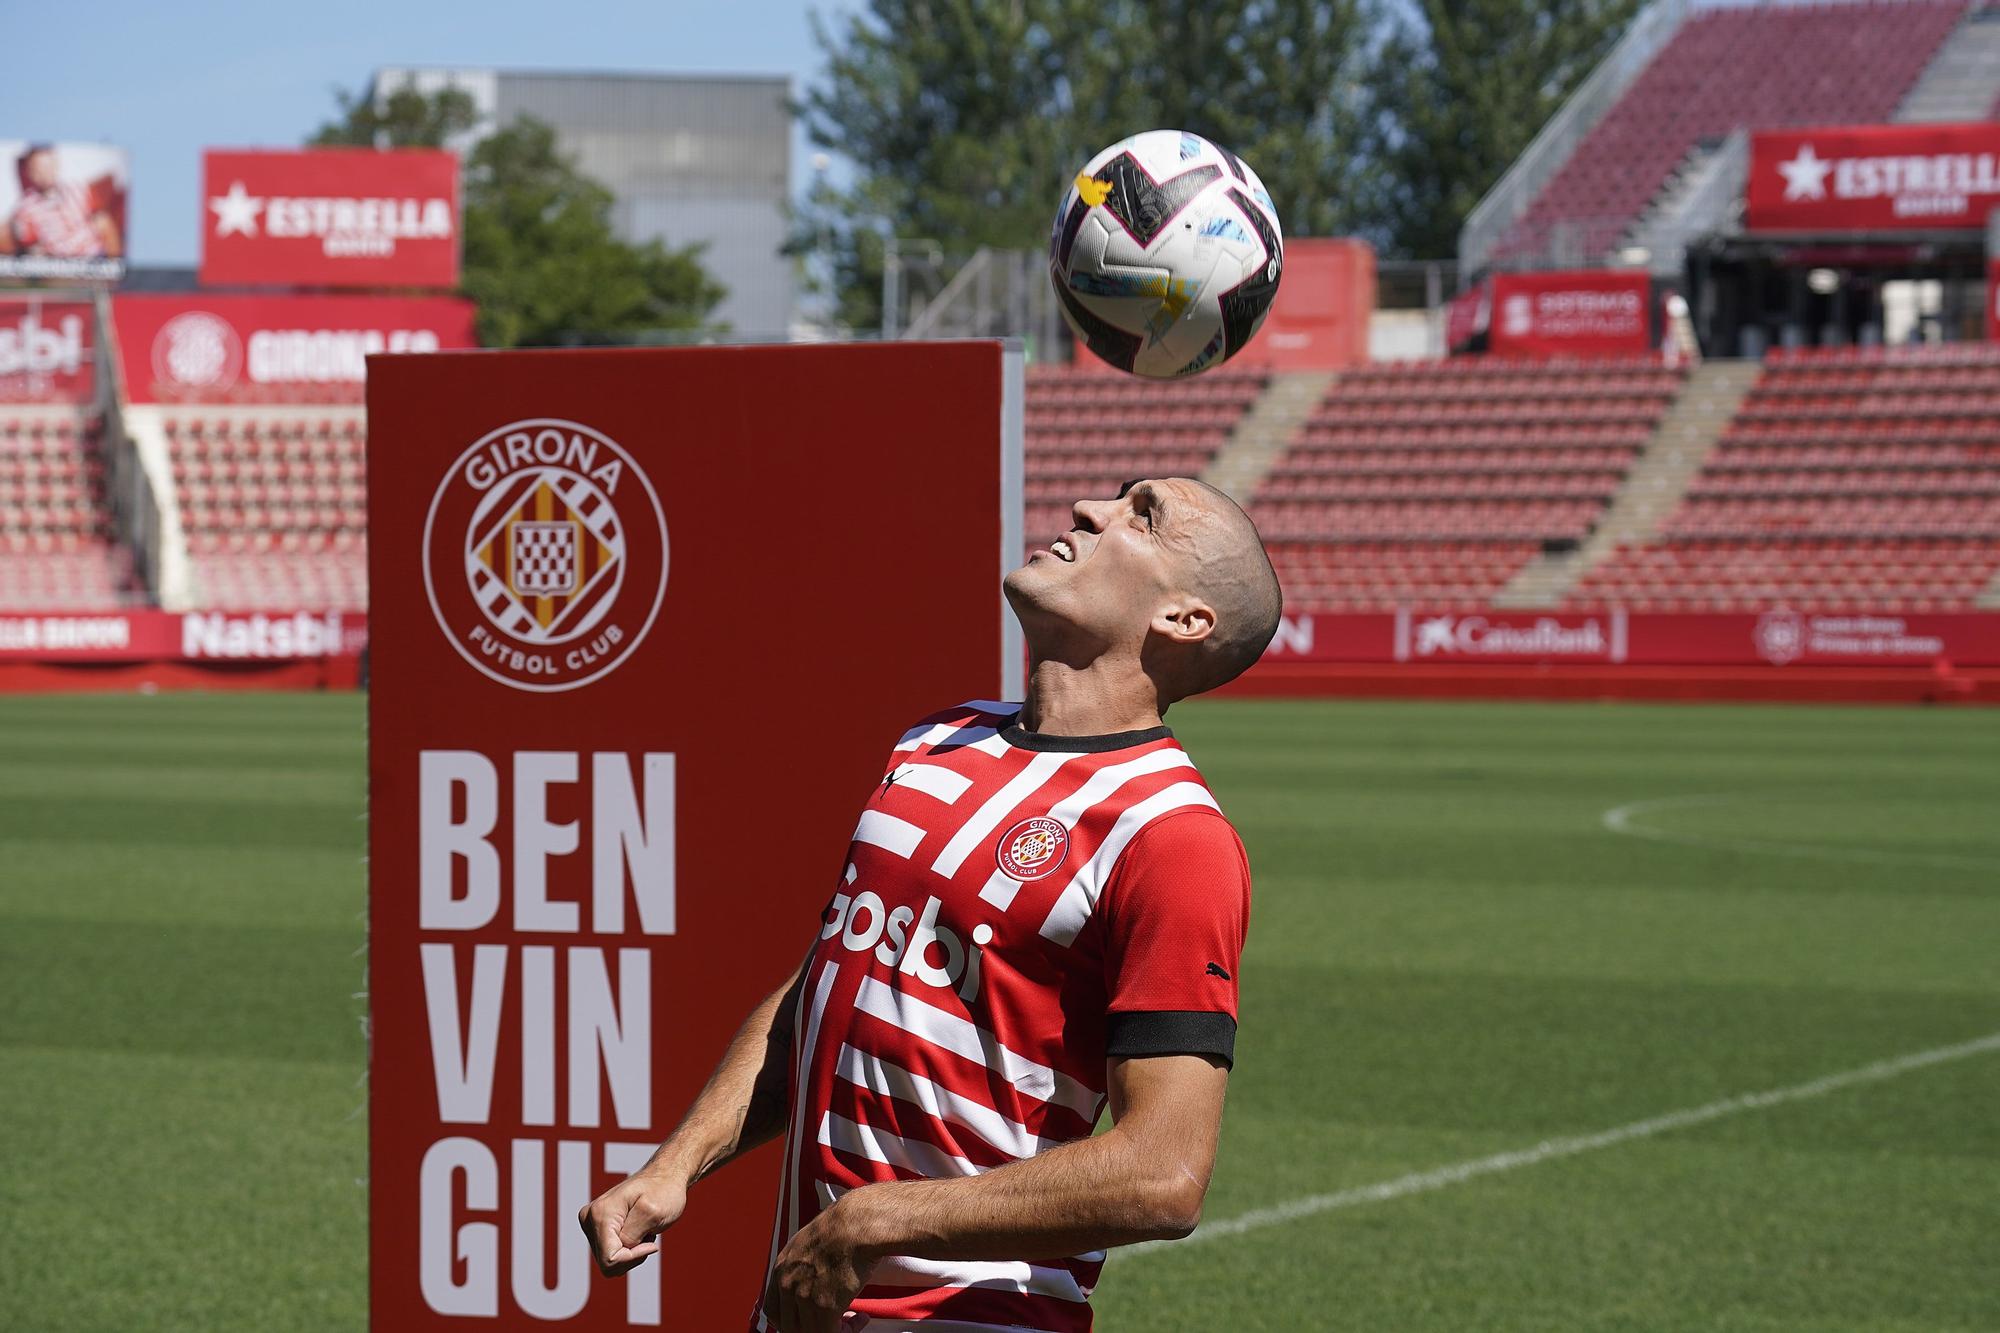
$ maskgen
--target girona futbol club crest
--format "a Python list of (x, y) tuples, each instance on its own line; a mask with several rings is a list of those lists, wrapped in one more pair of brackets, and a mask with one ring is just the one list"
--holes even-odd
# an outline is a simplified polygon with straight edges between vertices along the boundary
[(1004, 833), (996, 847), (997, 864), (1003, 874), (1020, 881), (1031, 881), (1050, 875), (1064, 863), (1069, 846), (1069, 830), (1058, 820), (1048, 817), (1034, 817), (1020, 821)]
[(461, 453), (433, 496), (424, 534), (424, 578), (437, 623), (460, 654), (484, 675), (518, 689), (546, 692), (574, 689), (601, 678), (628, 657), (651, 627), (663, 596), (667, 571), (667, 537), (662, 507), (650, 481), (629, 454), (609, 437), (577, 422), (539, 417), (511, 423), (488, 434)]

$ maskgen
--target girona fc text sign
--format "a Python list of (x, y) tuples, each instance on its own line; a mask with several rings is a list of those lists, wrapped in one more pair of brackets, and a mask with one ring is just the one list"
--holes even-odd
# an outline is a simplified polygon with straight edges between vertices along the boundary
[[(371, 655), (371, 1310), (375, 1328), (746, 1328), (768, 1252), (779, 1159), (766, 1148), (698, 1186), (661, 1254), (620, 1280), (598, 1278), (574, 1214), (590, 1198), (643, 1163), (699, 1090), (741, 1018), (795, 967), (818, 934), (856, 811), (907, 722), (944, 704), (1003, 691), (1020, 649), (1002, 634), (1001, 566), (1019, 553), (1019, 366), (994, 343), (376, 356), (369, 363)], [(1012, 854), (1039, 869), (1063, 856), (1061, 841), (1024, 829)]]
[(474, 305), (454, 297), (123, 294), (113, 297), (113, 322), (127, 396), (135, 403), (248, 403), (349, 401), (361, 397), (367, 357), (380, 352), (430, 352), (474, 347)]
[(457, 159), (447, 151), (337, 148), (269, 151), (208, 151), (205, 155), (201, 283), (334, 287), (451, 287), (457, 284), (460, 246)]
[(1985, 226), (1989, 212), (2000, 206), (2000, 121), (1963, 124), (1929, 124), (1762, 131), (1753, 134), (1745, 220), (1751, 231), (1834, 232), (1873, 230), (1971, 230)]

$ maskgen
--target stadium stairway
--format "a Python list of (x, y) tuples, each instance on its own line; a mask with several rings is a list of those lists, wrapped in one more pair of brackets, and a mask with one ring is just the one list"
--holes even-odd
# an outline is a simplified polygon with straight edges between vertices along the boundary
[(1273, 468), (1338, 377), (1338, 373), (1298, 372), (1275, 374), (1199, 479), (1222, 491), (1247, 508), (1260, 483)]
[(1710, 361), (1696, 367), (1613, 497), (1600, 522), (1576, 550), (1531, 559), (1494, 597), (1496, 607), (1532, 608), (1558, 606), (1589, 571), (1621, 549), (1654, 541), (1666, 516), (1673, 512), (1713, 451), (1759, 374), (1759, 364), (1751, 361)]
[(2000, 95), (2000, 5), (1986, 4), (1973, 7), (1945, 42), (1897, 110), (1894, 119), (1900, 123), (1948, 123), (1976, 121), (1987, 118)]

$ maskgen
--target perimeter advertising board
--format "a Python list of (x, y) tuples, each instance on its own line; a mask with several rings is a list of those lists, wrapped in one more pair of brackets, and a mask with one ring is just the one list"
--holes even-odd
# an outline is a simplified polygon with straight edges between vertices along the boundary
[(797, 964), (816, 934), (858, 809), (888, 750), (915, 716), (966, 698), (991, 697), (1019, 673), (1019, 640), (1004, 632), (998, 578), (1019, 556), (1020, 363), (991, 343), (378, 356), (370, 362), (371, 758), (371, 1307), (376, 1328), (524, 1327), (529, 1319), (578, 1327), (746, 1328), (768, 1252), (778, 1155), (768, 1147), (699, 1186), (660, 1255), (621, 1280), (598, 1279), (574, 1215), (590, 1198), (642, 1163), (698, 1091), (741, 1017)]
[(0, 403), (90, 403), (95, 385), (94, 309), (87, 303), (72, 301), (44, 301), (32, 295), (14, 299), (0, 299)]
[(114, 295), (112, 305), (124, 390), (131, 403), (219, 403), (328, 402), (361, 397), (367, 356), (383, 352), (431, 352), (475, 347), (475, 307), (469, 300), (447, 297), (176, 295)]
[(104, 144), (0, 139), (0, 281), (114, 282), (123, 276), (127, 251), (126, 226), (130, 176), (129, 159), (124, 149)]
[(2000, 121), (1962, 124), (1912, 124), (1762, 131), (1753, 133), (1745, 215), (1748, 230), (1805, 233), (1896, 230), (1968, 230), (1984, 226), (1989, 213), (2000, 204)]
[(1414, 608), (1382, 613), (1295, 614), (1284, 617), (1264, 660), (1271, 662), (1357, 664), (1406, 663), (1416, 666), (1523, 665), (1744, 666), (1932, 666), (1943, 661), (1962, 666), (2000, 665), (2000, 613), (1806, 613), (1778, 607), (1759, 613), (1629, 613), (1619, 608), (1595, 612), (1551, 612), (1487, 609), (1457, 611)]
[(457, 284), (460, 252), (457, 158), (448, 151), (429, 149), (384, 151), (362, 148), (236, 151), (210, 150), (204, 154), (204, 222), (199, 276), (201, 283), (314, 287), (450, 288)]
[(1651, 344), (1650, 305), (1651, 277), (1642, 270), (1583, 270), (1497, 274), (1492, 280), (1489, 349), (1495, 355), (1542, 357), (1564, 355), (1631, 355), (1644, 353)]

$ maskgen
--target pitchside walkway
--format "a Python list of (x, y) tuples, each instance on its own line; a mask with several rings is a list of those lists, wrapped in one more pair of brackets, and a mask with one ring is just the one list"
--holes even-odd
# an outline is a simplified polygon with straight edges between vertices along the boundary
[(1281, 458), (1339, 375), (1332, 372), (1275, 373), (1260, 396), (1237, 425), (1226, 443), (1199, 479), (1223, 491), (1247, 509), (1260, 484)]

